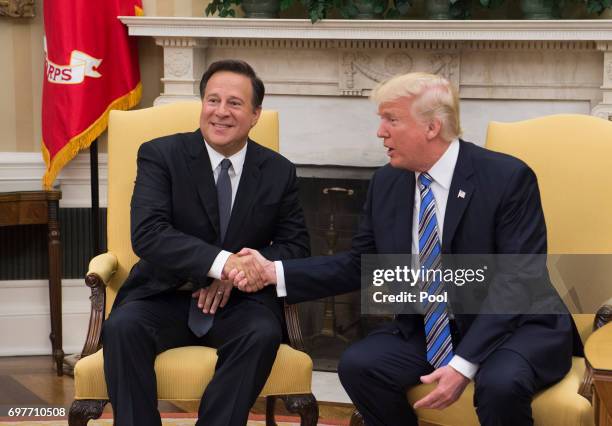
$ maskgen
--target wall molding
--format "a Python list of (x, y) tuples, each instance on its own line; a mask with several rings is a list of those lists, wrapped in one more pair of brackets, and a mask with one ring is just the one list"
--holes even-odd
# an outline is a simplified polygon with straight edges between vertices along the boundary
[[(51, 344), (49, 338), (50, 326), (48, 290), (48, 280), (43, 280), (0, 281), (0, 333), (2, 340), (0, 347), (0, 356), (37, 355), (51, 355)], [(90, 291), (86, 286), (83, 279), (63, 279), (62, 284), (62, 300), (63, 346), (65, 354), (78, 353), (82, 350), (88, 326), (90, 307), (89, 297)]]
[[(42, 190), (41, 180), (46, 168), (40, 152), (0, 152), (0, 192), (28, 190)], [(68, 208), (84, 208), (91, 207), (90, 172), (89, 152), (81, 152), (67, 166), (63, 168), (55, 182), (54, 186), (63, 191), (59, 207)], [(107, 199), (107, 180), (108, 158), (107, 154), (99, 154), (99, 175), (100, 207), (106, 207)]]

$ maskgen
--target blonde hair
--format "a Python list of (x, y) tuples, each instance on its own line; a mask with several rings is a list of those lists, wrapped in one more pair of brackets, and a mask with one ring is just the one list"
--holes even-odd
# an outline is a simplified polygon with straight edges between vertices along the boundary
[(458, 92), (448, 80), (438, 75), (420, 72), (414, 72), (393, 77), (378, 84), (371, 93), (370, 98), (378, 104), (396, 100), (403, 97), (409, 97), (415, 99), (412, 105), (412, 113), (416, 119), (427, 121), (437, 118), (441, 123), (441, 137), (445, 140), (450, 141), (461, 136), (462, 132), (460, 125), (459, 112), (459, 99)]

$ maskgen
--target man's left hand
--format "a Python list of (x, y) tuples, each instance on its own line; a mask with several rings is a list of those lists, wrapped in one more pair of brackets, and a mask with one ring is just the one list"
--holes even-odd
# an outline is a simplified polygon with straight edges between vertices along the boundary
[(215, 279), (210, 286), (198, 290), (191, 294), (193, 298), (198, 298), (198, 307), (206, 314), (214, 314), (218, 307), (224, 307), (228, 301), (233, 286), (232, 282)]
[(422, 383), (427, 384), (437, 382), (435, 389), (414, 404), (414, 408), (444, 409), (456, 401), (464, 391), (470, 380), (448, 365), (437, 369), (430, 374), (421, 377)]

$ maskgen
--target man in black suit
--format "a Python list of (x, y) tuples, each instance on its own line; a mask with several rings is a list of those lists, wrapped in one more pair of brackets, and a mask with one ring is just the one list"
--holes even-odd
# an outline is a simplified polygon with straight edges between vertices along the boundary
[[(379, 107), (380, 124), (378, 134), (387, 150), (389, 164), (377, 170), (372, 177), (358, 232), (353, 239), (351, 251), (333, 256), (274, 262), (267, 261), (255, 251), (246, 249), (239, 254), (256, 256), (265, 268), (266, 281), (277, 283), (277, 290), (291, 303), (352, 291), (360, 287), (361, 255), (411, 253), (419, 256), (420, 266), (439, 264), (441, 254), (545, 254), (547, 249), (546, 230), (536, 177), (528, 166), (516, 158), (487, 150), (459, 139), (460, 134), (458, 93), (445, 78), (423, 73), (412, 73), (393, 78), (379, 85), (371, 95)], [(438, 383), (433, 392), (415, 403), (415, 407), (443, 409), (456, 401), (471, 380), (475, 381), (475, 405), (481, 425), (533, 425), (530, 403), (535, 392), (561, 379), (571, 367), (573, 322), (567, 314), (527, 315), (518, 313), (501, 315), (453, 314), (446, 304), (425, 305), (425, 314), (398, 315), (395, 320), (348, 348), (341, 358), (338, 370), (341, 381), (368, 425), (417, 425), (417, 419), (406, 399), (406, 389), (418, 383)], [(241, 288), (251, 292), (260, 289), (240, 273), (229, 277)], [(502, 290), (517, 284), (513, 276), (500, 277)], [(493, 302), (498, 295), (490, 293)]]
[(138, 167), (131, 207), (132, 246), (139, 258), (119, 292), (103, 330), (105, 376), (117, 426), (148, 426), (161, 425), (157, 404), (154, 364), (157, 354), (174, 347), (192, 345), (210, 346), (217, 349), (218, 359), (214, 375), (201, 400), (197, 425), (241, 426), (246, 424), (249, 410), (265, 384), (283, 336), (283, 310), (274, 288), (255, 294), (242, 293), (225, 280), (230, 270), (241, 271), (254, 282), (261, 280), (261, 267), (251, 259), (232, 254), (244, 247), (256, 247), (269, 259), (288, 259), (309, 256), (309, 240), (298, 198), (295, 166), (280, 155), (248, 139), (248, 133), (258, 120), (264, 95), (264, 85), (247, 63), (235, 59), (212, 63), (200, 82), (202, 109), (199, 129), (194, 132), (167, 136), (143, 144), (138, 151)]

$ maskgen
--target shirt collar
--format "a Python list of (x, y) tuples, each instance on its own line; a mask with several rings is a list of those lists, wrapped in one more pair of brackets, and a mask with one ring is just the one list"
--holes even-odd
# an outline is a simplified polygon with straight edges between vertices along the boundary
[[(447, 190), (449, 190), (457, 161), (459, 152), (459, 140), (457, 139), (452, 140), (447, 149), (434, 165), (429, 169), (428, 173), (433, 179), (437, 183)], [(416, 175), (417, 181), (421, 173), (417, 171)]]
[[(240, 175), (242, 171), (244, 164), (246, 156), (248, 141), (238, 152), (227, 158), (231, 161), (233, 169), (236, 175)], [(226, 158), (221, 154), (215, 150), (205, 141), (205, 146), (208, 153), (211, 164), (212, 171), (215, 171), (220, 164), (222, 160)]]

